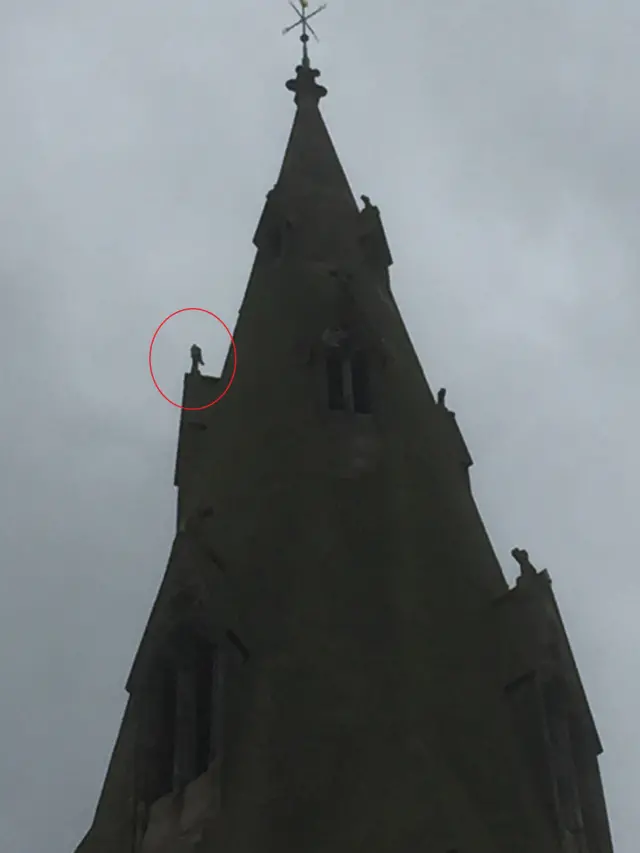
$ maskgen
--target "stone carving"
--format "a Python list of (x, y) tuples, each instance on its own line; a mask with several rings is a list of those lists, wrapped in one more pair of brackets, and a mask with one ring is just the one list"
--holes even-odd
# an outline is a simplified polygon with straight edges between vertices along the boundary
[(200, 347), (195, 344), (192, 344), (190, 352), (192, 365), (191, 366), (191, 373), (195, 374), (199, 373), (199, 367), (204, 366), (204, 362), (202, 356), (202, 351)]
[(511, 552), (511, 554), (519, 565), (521, 571), (521, 575), (535, 575), (538, 573), (536, 569), (530, 561), (528, 553), (525, 549), (514, 548)]
[(446, 389), (445, 388), (441, 388), (438, 392), (437, 397), (437, 401), (438, 405), (443, 406), (445, 406)]

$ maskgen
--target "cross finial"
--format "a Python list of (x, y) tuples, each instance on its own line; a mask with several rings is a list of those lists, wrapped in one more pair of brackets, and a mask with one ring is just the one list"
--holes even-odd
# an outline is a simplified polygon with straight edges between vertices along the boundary
[(294, 29), (300, 25), (302, 30), (300, 40), (303, 46), (303, 53), (302, 64), (304, 68), (309, 68), (309, 60), (307, 46), (309, 39), (307, 29), (318, 42), (318, 37), (308, 22), (310, 18), (314, 16), (326, 8), (326, 3), (322, 4), (311, 13), (307, 14), (308, 4), (308, 0), (298, 0), (300, 9), (289, 0), (289, 4), (298, 16), (298, 21), (282, 30), (283, 35)]

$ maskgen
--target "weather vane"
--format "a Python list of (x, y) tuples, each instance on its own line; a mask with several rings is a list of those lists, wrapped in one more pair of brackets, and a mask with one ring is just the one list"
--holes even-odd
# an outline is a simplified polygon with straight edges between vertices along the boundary
[(318, 37), (308, 22), (308, 20), (326, 8), (326, 3), (322, 4), (311, 13), (307, 14), (308, 5), (308, 0), (299, 0), (300, 10), (289, 0), (289, 4), (298, 16), (298, 20), (293, 24), (283, 29), (282, 34), (286, 34), (298, 26), (302, 28), (300, 39), (303, 45), (303, 64), (308, 64), (307, 43), (309, 39), (307, 30), (312, 34), (316, 41), (319, 41)]

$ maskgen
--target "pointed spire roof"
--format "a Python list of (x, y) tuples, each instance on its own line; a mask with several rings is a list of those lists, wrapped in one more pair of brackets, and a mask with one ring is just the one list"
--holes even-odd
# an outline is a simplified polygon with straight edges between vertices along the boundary
[(356, 202), (320, 111), (319, 100), (327, 95), (327, 89), (316, 82), (320, 72), (310, 65), (307, 46), (309, 38), (307, 30), (313, 31), (307, 22), (309, 17), (324, 9), (324, 4), (307, 16), (305, 2), (300, 13), (292, 4), (300, 19), (285, 32), (298, 25), (302, 26), (301, 40), (303, 47), (302, 62), (296, 69), (296, 76), (286, 82), (286, 88), (293, 93), (297, 109), (277, 183), (278, 190), (295, 196), (306, 195), (312, 192), (325, 196), (329, 193), (341, 195), (351, 209), (357, 209)]
[(304, 60), (296, 69), (296, 77), (287, 81), (286, 87), (293, 92), (297, 109), (277, 183), (282, 190), (290, 191), (296, 189), (325, 193), (329, 191), (343, 195), (353, 207), (357, 207), (352, 191), (335, 149), (319, 108), (319, 100), (327, 94), (326, 88), (315, 81), (321, 72), (310, 67), (309, 62)]

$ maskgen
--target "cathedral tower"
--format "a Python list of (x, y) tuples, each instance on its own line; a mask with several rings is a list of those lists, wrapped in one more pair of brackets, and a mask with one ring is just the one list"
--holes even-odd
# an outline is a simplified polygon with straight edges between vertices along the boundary
[(509, 589), (480, 518), (470, 487), (471, 457), (443, 392), (433, 397), (390, 290), (390, 253), (378, 210), (366, 196), (356, 202), (321, 116), (319, 102), (326, 92), (309, 63), (305, 42), (302, 62), (288, 86), (297, 107), (280, 174), (265, 203), (254, 238), (257, 253), (235, 329), (238, 363), (235, 381), (219, 405), (196, 411), (224, 390), (235, 367), (232, 350), (219, 378), (200, 374), (197, 347), (185, 382), (175, 479), (178, 492), (178, 527), (167, 569), (128, 680), (128, 702), (94, 820), (78, 853), (612, 853), (597, 758), (601, 748), (546, 571), (536, 571), (524, 550), (513, 549), (522, 571), (515, 588)]

